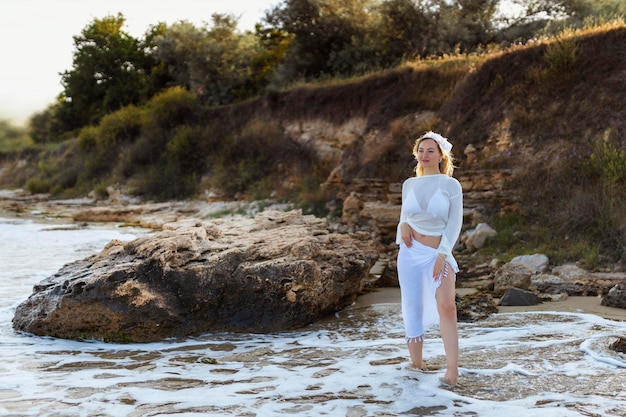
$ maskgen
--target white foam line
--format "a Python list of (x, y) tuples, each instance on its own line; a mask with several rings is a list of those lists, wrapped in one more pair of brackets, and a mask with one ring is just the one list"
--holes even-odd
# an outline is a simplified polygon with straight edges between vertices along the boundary
[(608, 335), (602, 335), (598, 336), (588, 339), (581, 343), (580, 350), (582, 351), (593, 359), (599, 362), (607, 364), (613, 366), (622, 368), (626, 368), (626, 362), (618, 360), (619, 359), (600, 354), (594, 350), (592, 346), (593, 342), (597, 340), (602, 338), (617, 337), (622, 337), (614, 334), (610, 334)]
[(460, 373), (468, 374), (485, 375), (493, 375), (510, 372), (520, 374), (526, 376), (538, 377), (541, 374), (533, 373), (514, 363), (510, 363), (505, 366), (500, 368), (490, 369), (474, 370), (476, 369), (459, 368)]

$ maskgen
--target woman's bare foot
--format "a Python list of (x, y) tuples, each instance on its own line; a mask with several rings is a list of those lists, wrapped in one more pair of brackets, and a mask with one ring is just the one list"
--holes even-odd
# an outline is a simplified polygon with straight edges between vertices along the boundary
[(414, 365), (416, 364), (410, 363), (406, 366), (406, 370), (407, 369), (411, 371), (421, 372), (423, 367), (419, 366)]
[(451, 372), (446, 371), (443, 377), (440, 378), (440, 382), (445, 385), (452, 386), (450, 387), (456, 386), (458, 378), (458, 374), (454, 374)]

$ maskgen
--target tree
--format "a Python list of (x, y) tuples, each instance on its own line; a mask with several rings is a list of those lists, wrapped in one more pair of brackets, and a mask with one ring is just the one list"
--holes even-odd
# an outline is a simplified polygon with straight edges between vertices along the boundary
[(169, 70), (170, 76), (174, 79), (176, 84), (197, 93), (204, 103), (212, 105), (229, 104), (248, 97), (257, 92), (250, 87), (251, 71), (251, 61), (258, 49), (256, 39), (252, 33), (241, 34), (237, 32), (237, 21), (232, 15), (212, 14), (212, 24), (199, 28), (184, 20), (169, 28), (158, 41), (158, 58)]
[(140, 94), (140, 103), (145, 103), (151, 99), (154, 95), (174, 85), (174, 79), (169, 73), (167, 66), (158, 59), (158, 42), (165, 34), (168, 26), (164, 23), (159, 23), (150, 27), (146, 32), (143, 39), (139, 40), (138, 48), (142, 52), (138, 57), (141, 61), (139, 67), (143, 69), (145, 73), (145, 77)]
[(28, 131), (34, 143), (45, 143), (62, 141), (63, 137), (63, 126), (61, 125), (59, 117), (57, 116), (60, 109), (60, 103), (55, 103), (50, 105), (42, 111), (34, 114), (31, 116), (28, 122)]
[(382, 3), (377, 10), (380, 16), (379, 24), (376, 31), (381, 59), (384, 66), (390, 66), (399, 64), (403, 58), (412, 58), (425, 55), (430, 51), (429, 45), (433, 37), (433, 24), (426, 11), (420, 7), (412, 0), (390, 0)]
[(338, 74), (350, 74), (359, 57), (353, 45), (358, 45), (365, 36), (368, 28), (368, 7), (374, 3), (370, 0), (287, 0), (267, 12), (263, 22), (266, 27), (271, 27), (284, 33), (292, 39), (283, 61), (274, 76), (280, 85), (299, 79), (311, 79)]
[(253, 89), (258, 92), (260, 91), (270, 83), (271, 77), (275, 70), (283, 60), (294, 36), (273, 27), (265, 27), (260, 24), (255, 24), (255, 36), (257, 37), (258, 49), (252, 58), (250, 63), (251, 69), (251, 76), (250, 81)]
[(90, 124), (97, 123), (103, 116), (128, 104), (139, 104), (142, 87), (151, 68), (151, 63), (140, 46), (140, 42), (122, 30), (125, 20), (121, 13), (116, 16), (108, 16), (101, 19), (96, 19), (83, 30), (80, 35), (74, 37), (75, 50), (73, 60), (73, 68), (61, 74), (63, 88), (61, 108), (58, 114), (62, 119), (67, 131)]
[(494, 38), (494, 32), (493, 19), (500, 0), (457, 0), (458, 7), (456, 13), (457, 28), (461, 29), (457, 32), (458, 38), (456, 42), (464, 53), (475, 49), (480, 45), (485, 45), (491, 42)]
[(561, 23), (565, 20), (574, 18), (580, 25), (586, 16), (593, 13), (594, 7), (599, 7), (599, 3), (608, 4), (612, 0), (606, 0), (601, 2), (597, 1), (591, 2), (587, 0), (510, 0), (513, 8), (516, 12), (506, 14), (496, 20), (496, 25), (503, 27), (497, 35), (504, 43), (519, 41), (524, 41), (533, 37), (550, 25), (556, 21)]

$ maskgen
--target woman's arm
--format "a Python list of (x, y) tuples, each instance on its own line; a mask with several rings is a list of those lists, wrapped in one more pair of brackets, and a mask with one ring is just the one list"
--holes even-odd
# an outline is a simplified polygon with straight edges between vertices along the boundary
[(461, 231), (463, 219), (463, 199), (461, 187), (457, 180), (454, 180), (451, 195), (447, 222), (442, 237), (438, 250), (439, 254), (444, 255), (446, 257), (451, 256), (453, 248), (459, 237)]

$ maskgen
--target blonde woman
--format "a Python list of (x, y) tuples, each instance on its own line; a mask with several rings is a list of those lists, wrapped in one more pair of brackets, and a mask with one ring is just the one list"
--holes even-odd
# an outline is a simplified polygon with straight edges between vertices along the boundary
[(438, 320), (446, 357), (446, 370), (441, 380), (444, 384), (456, 385), (458, 377), (458, 338), (455, 296), (455, 282), (458, 265), (452, 254), (452, 250), (460, 234), (463, 218), (462, 188), (459, 182), (452, 177), (453, 169), (452, 145), (445, 137), (433, 132), (428, 132), (416, 140), (413, 153), (417, 161), (416, 176), (406, 180), (402, 187), (402, 206), (396, 241), (400, 246), (398, 257), (398, 274), (401, 291), (402, 315), (405, 327), (405, 334), (411, 361), (411, 367), (418, 370), (424, 370), (422, 354), (424, 335), (427, 328)]

